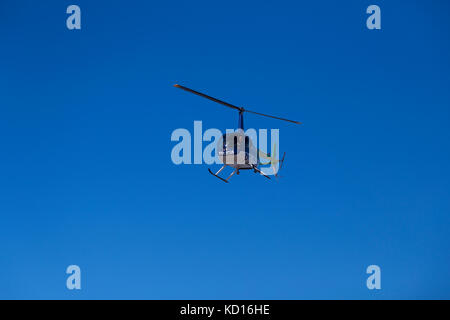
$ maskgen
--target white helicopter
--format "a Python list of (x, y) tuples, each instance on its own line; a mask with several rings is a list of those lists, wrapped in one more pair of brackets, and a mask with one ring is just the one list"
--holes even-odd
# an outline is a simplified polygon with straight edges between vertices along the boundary
[[(230, 178), (235, 174), (239, 175), (240, 170), (252, 170), (256, 173), (259, 173), (270, 180), (270, 177), (261, 171), (257, 166), (271, 164), (274, 172), (278, 172), (285, 158), (285, 152), (281, 160), (276, 160), (276, 155), (273, 157), (256, 148), (252, 143), (250, 137), (244, 134), (244, 124), (243, 113), (247, 112), (280, 120), (286, 121), (297, 124), (301, 124), (300, 122), (287, 119), (264, 114), (252, 111), (239, 107), (204, 94), (181, 85), (175, 84), (174, 87), (179, 88), (197, 95), (208, 99), (228, 107), (239, 111), (239, 118), (238, 129), (233, 133), (224, 134), (219, 140), (217, 145), (218, 155), (223, 165), (215, 174), (209, 168), (208, 171), (214, 176), (227, 183)], [(228, 166), (235, 170), (226, 178), (223, 178), (218, 175)], [(260, 158), (269, 159), (268, 163), (261, 163)], [(276, 171), (275, 166), (278, 162), (280, 166)]]

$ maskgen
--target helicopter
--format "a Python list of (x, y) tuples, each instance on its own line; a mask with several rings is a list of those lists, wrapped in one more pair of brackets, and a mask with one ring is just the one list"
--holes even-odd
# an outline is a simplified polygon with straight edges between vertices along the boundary
[[(223, 165), (215, 174), (208, 168), (209, 173), (227, 183), (230, 178), (235, 174), (239, 175), (241, 170), (251, 170), (271, 180), (271, 178), (260, 170), (259, 166), (271, 164), (276, 176), (279, 169), (284, 161), (285, 153), (283, 155), (282, 159), (273, 161), (271, 155), (256, 148), (253, 144), (249, 136), (244, 133), (244, 112), (272, 118), (297, 124), (301, 124), (301, 122), (296, 121), (248, 110), (242, 107), (239, 107), (181, 85), (175, 83), (174, 87), (178, 88), (215, 102), (235, 110), (239, 112), (238, 128), (235, 132), (223, 134), (221, 138), (218, 140), (217, 147), (219, 159)], [(234, 169), (228, 177), (224, 178), (218, 175), (228, 166)], [(260, 158), (264, 158), (270, 160), (266, 163), (260, 162)], [(275, 164), (280, 163), (278, 170), (275, 170)]]

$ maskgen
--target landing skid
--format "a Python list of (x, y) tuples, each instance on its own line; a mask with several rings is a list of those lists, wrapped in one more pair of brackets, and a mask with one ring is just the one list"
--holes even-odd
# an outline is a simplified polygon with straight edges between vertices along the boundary
[(208, 168), (209, 173), (210, 173), (214, 176), (227, 183), (228, 183), (228, 181), (224, 179), (216, 174), (215, 174)]
[(253, 164), (253, 169), (256, 174), (256, 172), (261, 173), (259, 174), (269, 179), (271, 179), (270, 177), (265, 174), (259, 169), (254, 165)]
[[(223, 181), (226, 183), (230, 183), (229, 182), (228, 180), (235, 174), (239, 174), (239, 169), (236, 168), (229, 176), (225, 179), (219, 176), (219, 173), (228, 165), (224, 165), (224, 166), (215, 173), (214, 173), (208, 168), (209, 173), (214, 176)], [(271, 178), (262, 172), (256, 165), (252, 165), (252, 167), (250, 168), (240, 169), (243, 170), (247, 169), (251, 169), (256, 173), (258, 173), (263, 176), (269, 179), (271, 179)]]

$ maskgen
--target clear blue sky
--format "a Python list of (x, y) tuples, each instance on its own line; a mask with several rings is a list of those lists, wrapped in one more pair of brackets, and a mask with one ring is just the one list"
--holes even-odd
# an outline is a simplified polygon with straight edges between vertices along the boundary
[[(0, 298), (67, 299), (339, 299), (450, 298), (450, 40), (449, 1), (190, 1), (0, 1)], [(260, 112), (289, 117), (304, 122), (303, 127), (250, 115), (245, 117), (247, 127), (280, 129), (281, 150), (287, 153), (282, 179), (276, 183), (245, 171), (227, 185), (208, 174), (206, 165), (176, 166), (170, 160), (170, 133), (177, 128), (192, 128), (194, 120), (202, 120), (205, 128), (232, 128), (238, 123), (235, 112), (172, 87), (177, 82)], [(67, 291), (65, 268), (72, 263), (82, 267), (82, 291)], [(82, 9), (82, 31), (69, 31), (66, 27), (66, 7), (77, 3)], [(366, 7), (378, 3), (382, 13), (382, 30), (370, 31), (365, 27)], [(380, 265), (382, 273), (382, 290), (374, 292), (365, 287), (367, 265)]]

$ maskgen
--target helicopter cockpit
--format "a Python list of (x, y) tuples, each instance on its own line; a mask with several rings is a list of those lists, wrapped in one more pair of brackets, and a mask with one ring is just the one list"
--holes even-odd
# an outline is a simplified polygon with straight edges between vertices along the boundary
[(218, 140), (217, 147), (219, 158), (224, 164), (235, 165), (242, 165), (257, 164), (257, 148), (253, 145), (252, 141), (249, 136), (245, 135), (243, 131), (239, 130), (235, 132), (225, 134)]

